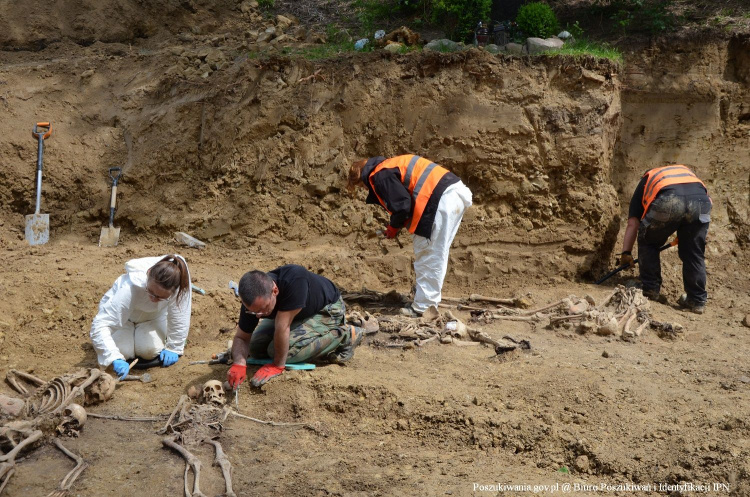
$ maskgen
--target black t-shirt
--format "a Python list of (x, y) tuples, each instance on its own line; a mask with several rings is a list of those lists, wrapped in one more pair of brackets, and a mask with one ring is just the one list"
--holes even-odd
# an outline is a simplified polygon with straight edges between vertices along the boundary
[[(340, 297), (340, 292), (332, 282), (325, 277), (312, 273), (300, 265), (284, 265), (267, 273), (276, 284), (279, 290), (275, 306), (271, 314), (262, 318), (275, 319), (277, 312), (301, 309), (294, 319), (301, 320), (311, 317), (320, 312), (324, 307), (337, 301)], [(259, 323), (259, 318), (246, 312), (246, 307), (242, 305), (238, 323), (240, 330), (246, 333), (252, 333)]]
[[(705, 194), (708, 192), (701, 183), (685, 183), (666, 186), (659, 191), (656, 197), (669, 193), (673, 195), (688, 195)], [(642, 202), (645, 185), (647, 178), (645, 175), (637, 186), (630, 202), (628, 217), (635, 217), (640, 220), (644, 214), (644, 210)]]

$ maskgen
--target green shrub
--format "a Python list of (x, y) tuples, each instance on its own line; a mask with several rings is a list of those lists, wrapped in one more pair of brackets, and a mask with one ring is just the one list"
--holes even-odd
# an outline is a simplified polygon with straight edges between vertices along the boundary
[(533, 37), (546, 38), (557, 34), (558, 26), (557, 18), (548, 4), (541, 2), (532, 2), (522, 6), (519, 10), (516, 21), (520, 29), (526, 37)]
[(347, 43), (352, 42), (352, 37), (346, 28), (341, 28), (335, 24), (331, 23), (326, 25), (326, 37), (328, 43), (337, 44)]
[(567, 25), (566, 30), (577, 40), (582, 39), (584, 34), (584, 29), (579, 25), (579, 21), (576, 21), (573, 26)]
[[(410, 18), (416, 15), (429, 19), (428, 15), (431, 11), (432, 0), (355, 0), (350, 3), (355, 10), (360, 26), (358, 33), (363, 36), (371, 36), (376, 29), (383, 29), (387, 31), (393, 21), (397, 20), (402, 24), (404, 18)], [(406, 25), (416, 27), (422, 23), (422, 19), (416, 18)]]
[(447, 36), (452, 40), (457, 41), (471, 42), (473, 39), (474, 31), (479, 21), (487, 20), (489, 17), (492, 4), (492, 0), (433, 0), (432, 6), (433, 20), (439, 24), (445, 31)]
[(258, 3), (259, 7), (264, 8), (273, 8), (274, 6), (274, 1), (276, 0), (258, 0)]
[(655, 34), (671, 31), (681, 18), (673, 13), (675, 3), (674, 0), (594, 0), (590, 12), (603, 18), (608, 18), (624, 33), (640, 31), (646, 31)]

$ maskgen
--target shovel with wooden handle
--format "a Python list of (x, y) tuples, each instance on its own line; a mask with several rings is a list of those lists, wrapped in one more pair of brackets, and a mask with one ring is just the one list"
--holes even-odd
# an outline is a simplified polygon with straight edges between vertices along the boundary
[(115, 228), (113, 225), (114, 215), (116, 208), (116, 201), (117, 185), (122, 175), (122, 169), (118, 167), (109, 169), (109, 175), (112, 180), (110, 207), (109, 223), (108, 227), (103, 227), (101, 231), (99, 243), (99, 247), (116, 247), (119, 241), (120, 228)]
[(36, 122), (31, 135), (38, 139), (38, 156), (37, 161), (36, 190), (36, 205), (34, 214), (25, 216), (25, 238), (30, 245), (39, 245), (47, 243), (49, 239), (49, 214), (40, 214), (41, 204), (42, 172), (42, 163), (44, 142), (51, 134), (51, 126), (49, 122)]

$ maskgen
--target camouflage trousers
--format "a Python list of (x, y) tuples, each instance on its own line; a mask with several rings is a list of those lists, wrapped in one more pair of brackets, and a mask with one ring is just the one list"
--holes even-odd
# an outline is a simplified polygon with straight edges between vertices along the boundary
[[(343, 299), (339, 300), (323, 308), (318, 314), (303, 320), (296, 320), (291, 323), (290, 327), (289, 350), (286, 363), (299, 363), (311, 360), (324, 360), (327, 355), (349, 341), (351, 335), (345, 322), (345, 305)], [(274, 341), (275, 321), (271, 319), (262, 319), (252, 334), (250, 341), (250, 357), (258, 359), (274, 357)]]

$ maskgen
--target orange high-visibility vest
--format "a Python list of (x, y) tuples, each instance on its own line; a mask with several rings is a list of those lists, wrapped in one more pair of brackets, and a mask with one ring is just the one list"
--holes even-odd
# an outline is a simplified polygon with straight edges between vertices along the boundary
[(667, 186), (678, 184), (699, 183), (705, 188), (705, 184), (691, 171), (685, 165), (672, 165), (652, 169), (643, 176), (647, 178), (644, 188), (642, 203), (644, 210), (643, 219), (649, 207), (661, 189)]
[(416, 155), (402, 155), (385, 160), (375, 167), (369, 177), (371, 188), (382, 206), (388, 210), (385, 203), (376, 192), (372, 179), (376, 173), (387, 168), (395, 168), (399, 170), (402, 183), (411, 194), (413, 208), (411, 217), (407, 222), (407, 228), (410, 233), (414, 233), (430, 197), (442, 177), (450, 171), (426, 159)]

